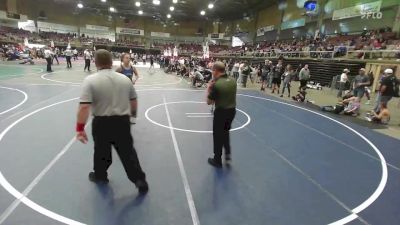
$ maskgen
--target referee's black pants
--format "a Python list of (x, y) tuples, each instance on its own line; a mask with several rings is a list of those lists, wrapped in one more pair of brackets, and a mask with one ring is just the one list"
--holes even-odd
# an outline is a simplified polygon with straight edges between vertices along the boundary
[(85, 63), (84, 72), (87, 68), (89, 72), (90, 70), (90, 59), (85, 59)]
[(46, 57), (47, 67), (47, 72), (52, 72), (52, 68), (51, 67), (52, 61), (51, 57), (47, 58)]
[(215, 161), (220, 162), (223, 160), (221, 159), (222, 155), (223, 147), (225, 150), (225, 154), (227, 155), (231, 154), (230, 140), (230, 136), (229, 132), (231, 128), (231, 125), (236, 113), (236, 109), (234, 108), (228, 109), (224, 109), (216, 108), (214, 112), (213, 127), (213, 131), (214, 153), (214, 157)]
[(145, 173), (143, 172), (138, 159), (136, 151), (133, 145), (133, 139), (131, 133), (130, 116), (105, 116), (103, 117), (94, 117), (92, 125), (92, 131), (94, 142), (94, 170), (96, 177), (100, 179), (107, 178), (107, 171), (112, 162), (111, 146), (114, 147), (123, 165), (129, 179), (134, 183), (139, 180), (145, 180)]
[(72, 68), (71, 57), (72, 56), (66, 56), (67, 68)]

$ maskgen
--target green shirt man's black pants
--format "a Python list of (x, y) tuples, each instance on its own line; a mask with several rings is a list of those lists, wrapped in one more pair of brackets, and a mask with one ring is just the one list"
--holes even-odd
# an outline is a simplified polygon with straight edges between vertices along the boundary
[(236, 113), (236, 108), (226, 109), (217, 108), (214, 112), (213, 127), (214, 154), (214, 160), (219, 163), (222, 163), (222, 158), (221, 160), (223, 148), (225, 149), (225, 154), (230, 156), (231, 152), (230, 141), (230, 136), (229, 132), (231, 128), (231, 125)]

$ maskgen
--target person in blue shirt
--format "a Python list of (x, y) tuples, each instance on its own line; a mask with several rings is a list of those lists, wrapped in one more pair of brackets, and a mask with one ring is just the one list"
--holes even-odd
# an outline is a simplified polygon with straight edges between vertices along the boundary
[[(131, 58), (129, 53), (123, 53), (121, 56), (121, 66), (115, 71), (122, 74), (128, 77), (131, 81), (134, 86), (136, 82), (139, 78), (139, 74), (137, 70), (131, 63)], [(134, 112), (131, 117), (130, 122), (131, 120), (131, 124), (136, 124), (136, 120), (137, 116), (136, 112)]]
[[(125, 75), (131, 80), (134, 85), (139, 78), (139, 74), (137, 70), (131, 63), (131, 59), (129, 54), (125, 53), (124, 52), (121, 56), (121, 66), (115, 71), (117, 72)], [(136, 77), (133, 77), (134, 76)]]

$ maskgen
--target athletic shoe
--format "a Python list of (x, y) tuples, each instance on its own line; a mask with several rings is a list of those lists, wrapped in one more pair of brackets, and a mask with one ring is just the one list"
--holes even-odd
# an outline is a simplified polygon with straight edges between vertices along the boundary
[(130, 117), (130, 123), (132, 124), (136, 124), (136, 118), (134, 117)]
[(217, 162), (214, 158), (210, 158), (209, 157), (208, 162), (211, 166), (213, 166), (217, 168), (222, 168), (222, 162)]
[(370, 100), (369, 100), (364, 104), (369, 105), (370, 105)]
[(105, 183), (105, 184), (109, 183), (109, 182), (108, 178), (103, 178), (101, 179), (96, 177), (95, 173), (94, 172), (90, 172), (88, 178), (89, 176), (89, 180), (92, 182), (97, 183)]
[(227, 164), (231, 163), (232, 160), (231, 155), (232, 154), (226, 154), (225, 157), (225, 161)]
[(149, 189), (148, 184), (145, 180), (138, 180), (135, 184), (138, 189), (139, 193), (141, 194), (145, 194), (147, 193)]

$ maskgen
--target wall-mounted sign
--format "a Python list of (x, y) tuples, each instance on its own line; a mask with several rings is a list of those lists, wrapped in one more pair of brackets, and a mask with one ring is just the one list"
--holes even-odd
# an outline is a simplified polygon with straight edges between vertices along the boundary
[(109, 30), (109, 27), (104, 26), (92, 25), (86, 24), (86, 29), (91, 30), (107, 31)]
[(332, 20), (339, 20), (343, 19), (356, 17), (364, 15), (368, 13), (376, 13), (380, 12), (380, 10), (382, 2), (380, 1), (375, 1), (377, 2), (372, 2), (358, 5), (351, 7), (340, 9), (333, 12)]
[(170, 37), (170, 33), (158, 32), (151, 32), (151, 36), (153, 37), (157, 37), (168, 38)]
[(272, 25), (263, 27), (257, 29), (257, 36), (262, 36), (266, 33), (265, 32), (273, 31), (274, 29), (274, 25)]
[(299, 18), (301, 19), (292, 20), (284, 22), (281, 25), (281, 30), (289, 29), (294, 28), (305, 26), (305, 18)]
[(224, 33), (211, 33), (213, 34), (209, 34), (208, 37), (211, 39), (224, 39)]
[(118, 34), (135, 35), (144, 36), (144, 30), (137, 29), (125, 28), (120, 27), (116, 27), (116, 33)]

